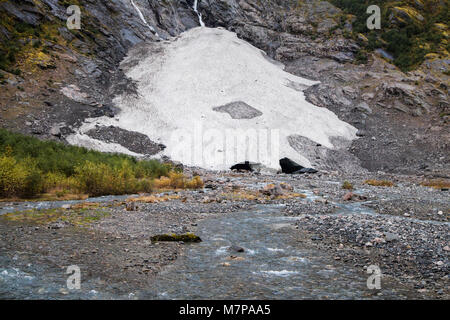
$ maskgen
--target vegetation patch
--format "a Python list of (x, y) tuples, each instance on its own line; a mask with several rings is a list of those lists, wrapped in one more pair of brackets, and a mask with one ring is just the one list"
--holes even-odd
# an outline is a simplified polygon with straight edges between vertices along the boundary
[[(434, 53), (439, 57), (448, 57), (449, 47), (447, 30), (450, 19), (449, 0), (429, 0), (425, 1), (411, 0), (394, 1), (372, 0), (330, 0), (330, 2), (344, 11), (344, 17), (349, 15), (353, 21), (352, 37), (359, 42), (362, 48), (357, 57), (357, 61), (363, 63), (367, 62), (365, 54), (379, 48), (383, 49), (394, 56), (394, 64), (406, 72), (414, 69), (421, 64), (429, 53)], [(367, 20), (370, 16), (365, 12), (370, 5), (378, 5), (381, 10), (381, 30), (368, 30), (367, 25)]]
[(429, 187), (437, 189), (449, 189), (450, 187), (450, 180), (446, 179), (433, 179), (425, 181), (424, 181), (420, 184), (423, 186)]
[(378, 180), (372, 179), (370, 180), (366, 180), (364, 183), (368, 185), (382, 187), (393, 187), (394, 185), (394, 183), (390, 181), (384, 180)]
[(161, 196), (149, 195), (147, 196), (143, 196), (130, 198), (125, 201), (128, 202), (133, 202), (152, 203), (156, 203), (165, 202), (176, 199), (178, 199), (181, 197), (178, 195), (171, 195)]
[(59, 222), (66, 223), (75, 226), (85, 227), (110, 215), (104, 208), (99, 206), (96, 210), (91, 210), (84, 208), (80, 208), (72, 210), (67, 210), (59, 208), (57, 209), (35, 210), (30, 210), (5, 214), (0, 216), (0, 218), (12, 221), (26, 223), (47, 225), (47, 224)]
[[(72, 43), (78, 40), (82, 41), (89, 47), (94, 49), (98, 46), (97, 42), (105, 36), (100, 32), (100, 28), (108, 29), (98, 19), (92, 16), (85, 6), (81, 4), (79, 0), (68, 0), (58, 1), (61, 10), (65, 11), (68, 6), (72, 5), (76, 5), (80, 6), (82, 13), (82, 32), (67, 29), (65, 19), (60, 19), (56, 17), (46, 18), (50, 9), (43, 1), (33, 0), (26, 4), (32, 7), (31, 12), (34, 11), (42, 15), (35, 26), (21, 21), (16, 17), (10, 14), (2, 8), (0, 8), (0, 28), (8, 35), (0, 37), (0, 69), (19, 75), (22, 71), (33, 72), (39, 69), (54, 68), (52, 61), (54, 56), (52, 46), (68, 47), (74, 51), (82, 53), (84, 52)], [(61, 28), (73, 34), (73, 40), (65, 39), (61, 34)], [(0, 0), (0, 2), (16, 2), (9, 0)]]
[(165, 234), (153, 236), (151, 237), (151, 241), (160, 242), (202, 242), (201, 238), (196, 235), (192, 233), (188, 233), (179, 235), (175, 234)]
[(196, 176), (191, 179), (187, 179), (182, 173), (173, 171), (168, 173), (168, 176), (164, 176), (154, 181), (154, 188), (163, 190), (166, 189), (196, 189), (203, 188), (204, 184), (200, 176)]
[(181, 172), (177, 172), (170, 164), (164, 164), (154, 160), (140, 161), (133, 157), (121, 154), (115, 154), (103, 153), (83, 148), (50, 141), (42, 141), (38, 139), (0, 129), (0, 198), (31, 198), (41, 196), (62, 199), (79, 195), (82, 199), (86, 195), (93, 196), (131, 194), (143, 192), (147, 193), (152, 191), (154, 187), (179, 188), (198, 188), (203, 186), (203, 182), (199, 176), (189, 180)]
[(308, 197), (304, 194), (293, 192), (285, 192), (281, 194), (277, 195), (272, 195), (272, 196), (264, 194), (260, 191), (250, 190), (238, 190), (226, 193), (222, 193), (220, 196), (228, 200), (235, 201), (264, 201), (289, 199), (298, 198), (305, 198)]
[(342, 189), (349, 190), (353, 190), (353, 185), (348, 181), (344, 181), (342, 185)]

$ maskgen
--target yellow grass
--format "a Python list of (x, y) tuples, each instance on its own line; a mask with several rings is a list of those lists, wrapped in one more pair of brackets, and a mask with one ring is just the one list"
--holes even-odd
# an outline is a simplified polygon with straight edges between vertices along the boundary
[(373, 179), (369, 180), (366, 180), (364, 183), (368, 185), (375, 186), (387, 187), (391, 187), (394, 186), (394, 183), (390, 181), (384, 180), (378, 180)]
[(421, 184), (422, 186), (431, 187), (437, 189), (450, 188), (450, 180), (446, 179), (430, 179), (432, 180), (423, 181)]
[(83, 203), (78, 203), (71, 206), (71, 209), (87, 209), (98, 208), (100, 207), (100, 203), (92, 202), (81, 202)]
[(130, 202), (136, 202), (151, 203), (155, 203), (164, 202), (176, 199), (178, 199), (181, 197), (178, 195), (158, 196), (152, 195), (148, 195), (150, 196), (142, 196), (138, 197), (130, 198), (125, 201)]
[(234, 201), (246, 201), (260, 200), (258, 201), (265, 200), (279, 200), (283, 199), (302, 198), (306, 198), (307, 195), (293, 192), (286, 192), (285, 194), (274, 197), (267, 196), (258, 191), (248, 190), (241, 190), (243, 191), (238, 191), (227, 193), (223, 193), (220, 195), (227, 199)]
[(160, 179), (156, 179), (153, 184), (156, 189), (194, 189), (203, 188), (204, 184), (202, 180), (198, 175), (189, 180), (181, 173), (174, 172), (170, 172), (168, 177), (161, 177)]

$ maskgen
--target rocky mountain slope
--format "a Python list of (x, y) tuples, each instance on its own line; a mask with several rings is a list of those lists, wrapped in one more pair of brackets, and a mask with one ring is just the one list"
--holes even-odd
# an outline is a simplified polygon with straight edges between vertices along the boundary
[[(353, 142), (350, 151), (360, 159), (363, 166), (369, 169), (440, 176), (448, 176), (448, 92), (449, 85), (447, 49), (442, 45), (447, 38), (447, 26), (437, 21), (432, 21), (441, 31), (440, 43), (435, 54), (427, 53), (422, 63), (405, 73), (385, 59), (388, 44), (381, 43), (378, 51), (368, 46), (384, 39), (362, 34), (359, 29), (361, 17), (351, 15), (352, 7), (341, 1), (332, 1), (337, 7), (325, 1), (201, 0), (198, 8), (207, 27), (224, 27), (264, 51), (273, 58), (284, 63), (287, 71), (293, 74), (321, 82), (305, 91), (308, 101), (320, 107), (327, 108), (358, 129), (359, 138)], [(124, 76), (118, 65), (132, 46), (145, 41), (161, 41), (178, 35), (182, 32), (199, 25), (199, 20), (193, 8), (194, 0), (169, 1), (119, 0), (113, 1), (1, 0), (0, 5), (0, 65), (1, 89), (0, 104), (1, 126), (47, 138), (64, 140), (76, 131), (86, 118), (116, 115), (117, 109), (111, 99), (119, 94), (136, 92), (136, 85)], [(111, 141), (127, 149), (147, 153), (139, 147), (148, 145), (147, 137), (113, 127), (107, 134), (94, 133), (97, 139)], [(419, 25), (406, 2), (398, 8), (383, 7), (383, 16), (391, 19), (389, 23), (398, 23), (401, 30), (412, 25), (408, 19)], [(65, 27), (66, 7), (71, 4), (79, 4), (82, 10), (82, 30), (69, 30)], [(311, 158), (319, 159), (325, 151), (307, 141), (292, 141), (293, 145)], [(427, 19), (427, 1), (416, 1), (415, 10)], [(143, 22), (133, 3), (139, 8), (147, 24)]]

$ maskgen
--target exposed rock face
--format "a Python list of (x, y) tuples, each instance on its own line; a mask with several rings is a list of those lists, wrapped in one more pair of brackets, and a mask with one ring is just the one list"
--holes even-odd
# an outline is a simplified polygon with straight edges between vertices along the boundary
[(240, 101), (236, 101), (238, 102), (234, 102), (218, 107), (214, 107), (213, 110), (219, 112), (227, 113), (234, 119), (250, 119), (258, 117), (262, 115), (262, 112), (250, 106), (244, 102)]
[[(328, 108), (359, 129), (360, 139), (354, 141), (349, 150), (361, 160), (363, 167), (372, 170), (394, 171), (406, 173), (421, 171), (433, 172), (448, 175), (442, 163), (447, 157), (444, 150), (448, 147), (450, 136), (441, 129), (446, 126), (444, 116), (448, 110), (448, 92), (440, 84), (427, 81), (428, 75), (420, 70), (405, 74), (384, 61), (376, 57), (366, 66), (354, 66), (350, 67), (325, 59), (317, 59), (309, 56), (287, 63), (287, 70), (302, 76), (307, 72), (315, 74), (315, 79), (320, 79), (321, 83), (305, 91), (308, 100), (316, 105)], [(304, 65), (312, 67), (307, 70)], [(436, 132), (432, 132), (431, 128), (435, 128)]]
[(307, 138), (296, 135), (288, 136), (288, 141), (292, 148), (293, 148), (300, 153), (306, 155), (308, 159), (311, 159), (311, 163), (313, 167), (321, 170), (332, 171), (336, 170), (340, 172), (349, 173), (363, 172), (365, 170), (361, 168), (361, 163), (359, 159), (348, 151), (350, 144), (348, 141), (336, 139), (333, 139), (333, 144), (340, 147), (335, 149), (330, 149), (314, 142)]
[(116, 143), (126, 148), (131, 151), (139, 154), (148, 155), (154, 155), (165, 149), (165, 146), (161, 144), (158, 144), (150, 140), (148, 136), (138, 132), (127, 131), (117, 127), (109, 126), (111, 127), (101, 127), (89, 130), (86, 134), (92, 138), (104, 141), (108, 143)]
[(17, 18), (19, 21), (36, 27), (39, 25), (39, 21), (43, 18), (43, 14), (35, 7), (32, 1), (24, 1), (20, 6), (12, 3), (13, 2), (4, 2), (0, 3), (0, 8), (4, 10), (8, 14)]
[(242, 1), (230, 0), (205, 0), (200, 3), (200, 8), (205, 12), (204, 17), (207, 26), (221, 26), (226, 27), (235, 32), (241, 37), (267, 52), (270, 55), (278, 60), (293, 59), (307, 54), (334, 59), (343, 62), (353, 60), (353, 54), (357, 46), (347, 39), (340, 37), (313, 40), (314, 34), (325, 34), (339, 24), (338, 18), (332, 18), (341, 11), (326, 1), (304, 1), (300, 4), (294, 0), (279, 0), (264, 2), (253, 0)]

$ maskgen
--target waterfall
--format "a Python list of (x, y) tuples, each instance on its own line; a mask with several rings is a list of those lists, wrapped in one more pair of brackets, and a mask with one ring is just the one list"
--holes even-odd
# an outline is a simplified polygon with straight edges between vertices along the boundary
[(144, 16), (138, 7), (134, 2), (135, 1), (131, 0), (131, 3), (137, 12), (139, 16), (142, 21), (150, 30), (153, 33), (159, 38), (161, 37), (159, 35), (153, 27), (148, 24)]
[(205, 23), (203, 22), (201, 13), (199, 13), (198, 8), (198, 0), (194, 0), (193, 9), (197, 15), (199, 19), (199, 22), (202, 27), (205, 27)]

